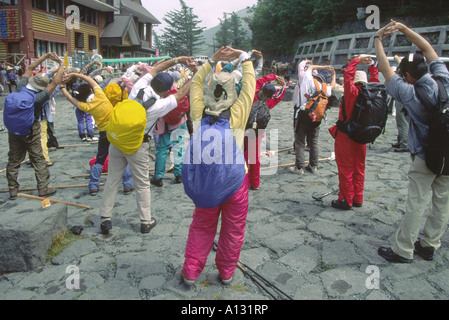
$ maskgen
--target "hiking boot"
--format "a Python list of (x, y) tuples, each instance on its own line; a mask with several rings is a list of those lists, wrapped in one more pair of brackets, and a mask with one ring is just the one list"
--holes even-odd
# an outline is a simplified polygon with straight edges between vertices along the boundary
[(300, 175), (304, 175), (304, 170), (303, 168), (299, 169), (295, 166), (293, 167), (292, 167), (289, 169), (292, 173)]
[(254, 191), (259, 189), (259, 187), (256, 187), (250, 186), (250, 190), (254, 190)]
[(9, 188), (10, 201), (11, 200), (16, 200), (18, 196), (19, 188)]
[(143, 234), (147, 234), (155, 227), (157, 223), (155, 218), (152, 218), (152, 222), (150, 223), (141, 223), (141, 228), (140, 232)]
[(96, 196), (98, 194), (99, 190), (100, 189), (93, 189), (89, 190), (89, 192), (91, 196)]
[(48, 188), (40, 189), (38, 192), (39, 197), (44, 197), (51, 196), (57, 193), (57, 190), (55, 188), (51, 188), (47, 187)]
[(390, 145), (394, 148), (400, 148), (400, 143), (394, 143), (396, 144), (392, 144)]
[(194, 285), (195, 284), (195, 280), (189, 279), (182, 273), (181, 274), (181, 278), (184, 284), (190, 287)]
[(175, 177), (175, 183), (177, 184), (181, 184), (182, 182), (182, 176), (180, 175), (176, 176)]
[(98, 141), (99, 139), (93, 135), (88, 135), (88, 141), (90, 142), (94, 141)]
[(102, 235), (103, 234), (109, 234), (109, 232), (112, 228), (112, 224), (111, 220), (105, 220), (101, 223), (100, 227)]
[(412, 263), (413, 261), (413, 259), (407, 259), (402, 257), (397, 254), (389, 247), (380, 247), (378, 250), (378, 254), (382, 257), (388, 261), (395, 263)]
[(316, 173), (317, 171), (317, 167), (312, 166), (308, 165), (306, 168), (306, 170), (312, 173)]
[(432, 261), (435, 250), (433, 247), (423, 247), (421, 244), (419, 239), (415, 242), (414, 247), (414, 253), (417, 254), (427, 261)]
[(331, 206), (337, 209), (348, 210), (352, 209), (351, 208), (351, 207), (346, 200), (347, 199), (343, 199), (341, 200), (334, 200), (331, 202)]
[(363, 206), (363, 203), (359, 203), (353, 202), (353, 207), (358, 207), (359, 208)]
[(228, 286), (226, 285), (230, 285), (232, 283), (233, 279), (232, 275), (229, 279), (223, 279), (220, 274), (218, 277), (222, 284)]
[(399, 148), (394, 148), (394, 152), (402, 153), (406, 152), (410, 152), (409, 151), (407, 147), (403, 147)]
[(124, 191), (124, 195), (128, 195), (131, 194), (134, 189), (134, 187), (130, 188), (131, 189), (125, 188)]
[(163, 186), (163, 182), (162, 178), (151, 178), (150, 181), (150, 183), (158, 187), (162, 187)]

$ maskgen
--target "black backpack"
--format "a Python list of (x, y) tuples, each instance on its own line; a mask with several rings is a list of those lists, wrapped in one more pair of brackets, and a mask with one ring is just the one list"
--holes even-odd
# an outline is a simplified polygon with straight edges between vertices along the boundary
[(388, 112), (386, 86), (380, 83), (371, 82), (369, 83), (364, 83), (359, 90), (359, 92), (353, 112), (350, 120), (346, 120), (345, 103), (344, 98), (342, 105), (342, 112), (344, 120), (340, 120), (337, 122), (338, 130), (347, 134), (354, 141), (361, 144), (373, 143), (384, 131), (388, 116)]
[(438, 77), (434, 77), (434, 79), (438, 85), (438, 91), (439, 101), (436, 106), (432, 104), (424, 88), (415, 85), (415, 90), (418, 97), (430, 114), (428, 144), (424, 148), (427, 167), (435, 174), (438, 176), (443, 175), (449, 175), (449, 103), (448, 94), (446, 89), (441, 81)]
[(249, 117), (247, 122), (246, 129), (265, 129), (268, 125), (269, 122), (271, 118), (270, 110), (266, 102), (265, 102), (258, 100), (252, 106)]

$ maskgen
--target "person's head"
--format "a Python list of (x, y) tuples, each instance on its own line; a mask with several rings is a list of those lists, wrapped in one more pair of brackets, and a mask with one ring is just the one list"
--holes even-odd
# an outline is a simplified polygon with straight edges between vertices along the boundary
[(402, 59), (399, 65), (398, 70), (399, 75), (403, 77), (407, 83), (413, 84), (417, 81), (423, 76), (428, 73), (428, 68), (424, 58), (422, 55), (417, 53), (418, 54), (410, 54)]
[(340, 85), (344, 85), (344, 77), (340, 77), (339, 79), (339, 83)]
[(356, 86), (361, 85), (368, 82), (367, 79), (367, 75), (365, 71), (361, 70), (357, 70), (355, 74), (354, 81), (354, 83)]
[(275, 93), (276, 93), (276, 89), (274, 85), (270, 83), (266, 83), (260, 90), (258, 93), (258, 99), (262, 101), (266, 101), (272, 98)]
[(349, 57), (346, 58), (346, 62), (348, 65), (351, 61), (351, 58)]
[(325, 60), (324, 58), (324, 65), (329, 65), (330, 64), (330, 60), (326, 58)]
[(313, 76), (317, 81), (318, 79), (318, 82), (322, 83), (326, 83), (326, 79), (325, 78), (322, 74), (317, 73), (315, 74), (314, 72)]
[(204, 98), (204, 102), (206, 107), (205, 112), (206, 114), (214, 116), (219, 116), (223, 112), (229, 109), (234, 104), (237, 99), (236, 83), (236, 79), (232, 73), (226, 72), (219, 72), (213, 74), (211, 81), (205, 91)]
[(152, 80), (150, 85), (156, 94), (160, 96), (165, 98), (167, 96), (168, 92), (172, 87), (174, 82), (173, 77), (169, 74), (165, 72), (159, 72)]
[(27, 82), (34, 88), (39, 90), (42, 91), (46, 89), (50, 82), (50, 81), (49, 77), (45, 74), (38, 74), (28, 79), (30, 80)]
[(112, 83), (105, 87), (104, 92), (106, 96), (114, 107), (118, 103), (126, 99), (128, 99), (128, 91), (124, 88), (123, 88), (117, 83)]
[(85, 103), (89, 98), (94, 93), (91, 86), (89, 84), (85, 83), (84, 83), (80, 85), (74, 93), (74, 97), (79, 101)]

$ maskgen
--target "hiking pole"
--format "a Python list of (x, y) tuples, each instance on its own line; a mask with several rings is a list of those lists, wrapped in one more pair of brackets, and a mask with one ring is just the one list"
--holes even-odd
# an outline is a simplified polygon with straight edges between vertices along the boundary
[[(247, 265), (238, 260), (237, 267), (246, 275), (257, 285), (263, 290), (276, 300), (282, 299), (282, 295), (288, 299), (293, 301), (293, 298), (291, 297), (276, 286), (261, 275)], [(277, 293), (277, 297), (265, 287), (268, 286)], [(218, 242), (214, 241), (213, 251), (217, 251), (217, 243)], [(247, 271), (250, 269), (251, 273)], [(259, 281), (261, 279), (262, 283)]]
[(337, 191), (339, 190), (333, 190), (331, 191), (326, 193), (320, 196), (312, 196), (313, 199), (318, 201), (322, 201), (323, 199), (324, 198), (328, 196), (329, 195), (333, 194)]
[[(289, 166), (293, 166), (296, 164), (294, 163), (288, 163), (290, 164), (285, 164), (274, 166), (267, 167), (263, 167), (259, 168), (262, 170), (266, 170), (269, 169), (285, 167)], [(329, 158), (323, 158), (318, 160), (318, 162), (329, 161), (334, 161), (335, 159), (335, 154), (333, 151), (331, 155)], [(307, 164), (311, 161), (306, 161), (303, 163)]]
[(279, 300), (279, 296), (276, 296), (265, 287), (262, 283), (258, 281), (258, 279), (251, 274), (246, 271), (240, 262), (237, 262), (237, 267), (247, 276), (260, 288), (267, 293), (275, 300)]
[(247, 265), (239, 261), (238, 264), (239, 262), (242, 266), (243, 267), (249, 270), (257, 277), (265, 283), (265, 284), (285, 297), (290, 300), (293, 300), (293, 298), (291, 297), (283, 291), (276, 286), (261, 275)]

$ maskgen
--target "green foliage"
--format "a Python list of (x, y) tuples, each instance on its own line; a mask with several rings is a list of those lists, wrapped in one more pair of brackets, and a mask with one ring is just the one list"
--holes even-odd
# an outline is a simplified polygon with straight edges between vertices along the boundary
[(202, 37), (202, 33), (205, 28), (198, 26), (201, 20), (198, 20), (198, 16), (193, 13), (193, 8), (187, 6), (183, 0), (180, 1), (181, 10), (173, 10), (169, 12), (163, 17), (163, 21), (167, 23), (168, 27), (165, 27), (161, 36), (155, 35), (155, 46), (157, 47), (165, 54), (173, 56), (192, 56), (194, 50), (204, 44)]
[(258, 0), (253, 17), (249, 24), (253, 34), (252, 46), (265, 53), (276, 54), (293, 54), (296, 49), (295, 42), (316, 39), (323, 35), (335, 34), (333, 27), (341, 23), (357, 21), (358, 8), (365, 8), (371, 5), (379, 6), (382, 21), (388, 21), (393, 17), (397, 18), (414, 16), (421, 17), (425, 16), (448, 15), (447, 0), (430, 0), (424, 1), (414, 0), (290, 0)]
[(245, 50), (250, 50), (250, 39), (246, 36), (246, 32), (243, 26), (242, 20), (235, 12), (231, 12), (229, 19), (227, 13), (223, 13), (223, 19), (220, 19), (220, 29), (216, 32), (214, 40), (215, 40), (215, 44), (218, 48), (224, 46), (229, 46), (240, 49)]

